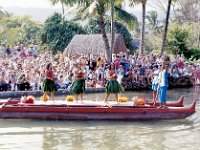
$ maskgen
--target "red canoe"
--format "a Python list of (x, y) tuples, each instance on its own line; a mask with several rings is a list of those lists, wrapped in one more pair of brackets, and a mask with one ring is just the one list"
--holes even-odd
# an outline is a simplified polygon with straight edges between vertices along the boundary
[(50, 104), (52, 105), (44, 104), (46, 105), (24, 104), (7, 104), (5, 103), (0, 106), (0, 118), (8, 118), (31, 119), (43, 119), (76, 120), (151, 120), (174, 119), (180, 119), (185, 118), (195, 113), (196, 100), (190, 106), (184, 107), (169, 107), (165, 109), (149, 106), (142, 107), (132, 106), (124, 106), (116, 105), (111, 107), (106, 106), (82, 105), (70, 105), (64, 104), (60, 105), (56, 105)]
[[(183, 107), (184, 106), (183, 103), (184, 100), (184, 96), (181, 96), (178, 100), (174, 101), (168, 101), (166, 105), (168, 106), (177, 107)], [(20, 103), (20, 99), (9, 99), (9, 100), (2, 102), (0, 102), (0, 106), (1, 105), (6, 103), (7, 104), (16, 104)], [(147, 104), (153, 106), (153, 104), (154, 103), (150, 102)], [(156, 106), (159, 106), (161, 104), (158, 102), (157, 101)], [(58, 104), (57, 106), (59, 106)]]

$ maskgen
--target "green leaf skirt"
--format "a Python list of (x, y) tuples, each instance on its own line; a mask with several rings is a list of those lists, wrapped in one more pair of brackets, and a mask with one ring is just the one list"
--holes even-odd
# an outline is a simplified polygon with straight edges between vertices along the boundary
[(55, 81), (53, 81), (49, 79), (45, 79), (43, 82), (42, 87), (42, 91), (45, 92), (56, 92), (57, 90), (57, 88), (54, 82)]
[(106, 87), (106, 93), (117, 93), (124, 92), (124, 90), (122, 86), (121, 86), (117, 80), (111, 80), (107, 82)]
[(75, 80), (72, 84), (71, 89), (70, 87), (70, 92), (73, 94), (80, 94), (85, 92), (85, 79), (75, 79)]

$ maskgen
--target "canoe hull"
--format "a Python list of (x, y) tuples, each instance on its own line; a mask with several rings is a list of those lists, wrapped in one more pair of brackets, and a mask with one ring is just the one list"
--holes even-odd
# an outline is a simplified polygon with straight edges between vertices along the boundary
[(119, 114), (121, 113), (116, 114), (106, 113), (83, 113), (85, 114), (79, 113), (59, 113), (51, 112), (47, 113), (29, 112), (24, 113), (20, 112), (7, 112), (5, 113), (0, 113), (0, 118), (6, 119), (10, 118), (11, 119), (35, 119), (54, 120), (131, 120), (129, 121), (134, 120), (136, 121), (141, 120), (157, 120), (176, 119), (183, 119), (193, 114), (194, 113), (178, 113), (180, 114), (174, 113), (168, 113), (162, 114), (148, 113), (144, 114), (136, 113), (132, 114), (134, 113)]
[(196, 101), (194, 101), (192, 105), (187, 107), (170, 107), (165, 109), (153, 107), (148, 108), (132, 107), (110, 107), (104, 106), (92, 107), (88, 107), (66, 106), (61, 107), (45, 106), (47, 107), (41, 106), (27, 106), (29, 105), (24, 106), (18, 105), (19, 106), (11, 105), (7, 105), (1, 106), (0, 111), (0, 118), (7, 118), (30, 119), (46, 119), (53, 120), (51, 119), (58, 120), (152, 120), (175, 119), (182, 119), (188, 117), (194, 113), (195, 113), (195, 109)]

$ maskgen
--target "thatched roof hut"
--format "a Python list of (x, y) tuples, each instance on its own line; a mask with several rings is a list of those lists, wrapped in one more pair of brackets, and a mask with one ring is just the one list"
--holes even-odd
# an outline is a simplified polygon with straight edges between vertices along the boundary
[[(70, 54), (73, 53), (90, 54), (97, 54), (104, 53), (104, 43), (102, 38), (102, 34), (78, 34), (74, 36), (72, 40), (67, 47), (65, 51), (65, 52)], [(115, 35), (114, 46), (114, 52), (112, 53), (116, 53), (116, 54), (121, 52), (126, 53), (127, 51), (124, 41), (123, 37), (121, 34), (117, 34)], [(109, 43), (111, 42), (111, 34), (109, 34), (107, 35)]]

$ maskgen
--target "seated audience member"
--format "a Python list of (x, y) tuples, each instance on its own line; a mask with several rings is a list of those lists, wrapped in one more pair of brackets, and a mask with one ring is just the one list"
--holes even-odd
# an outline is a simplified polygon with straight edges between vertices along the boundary
[(22, 74), (18, 77), (17, 82), (17, 86), (20, 91), (23, 91), (31, 89), (30, 88), (30, 84), (27, 80), (25, 74)]

